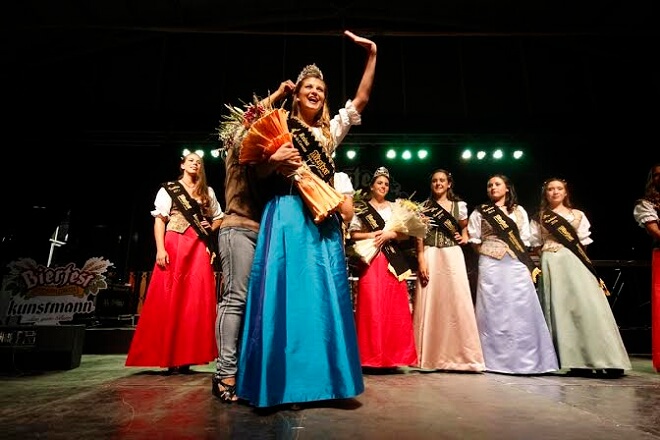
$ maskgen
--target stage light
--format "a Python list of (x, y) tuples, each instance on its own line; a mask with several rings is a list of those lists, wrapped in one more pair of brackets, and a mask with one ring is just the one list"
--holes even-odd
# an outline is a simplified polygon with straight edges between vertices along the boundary
[(410, 160), (412, 156), (412, 152), (411, 154), (410, 150), (404, 150), (404, 152), (402, 154), (402, 159), (406, 160)]
[(386, 154), (386, 157), (389, 159), (395, 159), (396, 157), (396, 151), (393, 149), (389, 149)]
[(486, 156), (486, 152), (482, 150), (480, 151), (478, 151), (476, 156), (478, 160), (483, 160)]
[(211, 151), (211, 156), (214, 158), (218, 158), (220, 155), (220, 149), (214, 149), (212, 150)]
[(426, 159), (428, 156), (428, 150), (424, 149), (422, 149), (417, 152), (417, 154), (418, 158), (422, 160)]
[(472, 158), (472, 151), (468, 149), (467, 149), (463, 151), (461, 155), (461, 158), (465, 160), (468, 160)]
[(498, 160), (503, 158), (503, 152), (501, 149), (497, 149), (493, 151), (492, 156), (494, 159)]
[(523, 151), (521, 150), (515, 150), (513, 153), (514, 160), (515, 159), (521, 159), (523, 155)]
[(355, 150), (351, 149), (346, 152), (346, 157), (350, 160), (356, 159), (355, 158), (357, 154), (357, 153)]

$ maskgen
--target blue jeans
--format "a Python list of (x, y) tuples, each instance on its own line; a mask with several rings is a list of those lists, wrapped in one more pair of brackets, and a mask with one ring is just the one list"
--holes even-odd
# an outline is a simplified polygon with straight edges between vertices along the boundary
[(234, 227), (220, 228), (218, 239), (219, 245), (219, 255), (222, 273), (221, 291), (218, 303), (216, 325), (216, 338), (219, 356), (216, 361), (216, 375), (221, 378), (236, 376), (238, 360), (238, 343), (242, 329), (250, 273), (256, 245), (257, 232), (244, 228)]

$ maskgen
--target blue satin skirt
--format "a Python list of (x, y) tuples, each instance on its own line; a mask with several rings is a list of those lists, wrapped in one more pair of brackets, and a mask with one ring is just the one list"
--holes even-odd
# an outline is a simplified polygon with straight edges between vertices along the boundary
[(262, 219), (250, 279), (243, 332), (241, 336), (237, 395), (257, 408), (284, 404), (354, 397), (364, 391), (341, 229), (339, 221), (333, 215), (318, 226), (314, 223), (309, 212), (298, 195), (276, 196), (267, 204)]

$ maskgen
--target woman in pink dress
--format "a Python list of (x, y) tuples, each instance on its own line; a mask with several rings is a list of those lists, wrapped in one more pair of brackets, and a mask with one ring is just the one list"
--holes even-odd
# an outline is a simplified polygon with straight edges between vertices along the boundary
[(462, 246), (467, 245), (469, 237), (467, 232), (468, 214), (467, 204), (456, 195), (453, 190), (454, 181), (450, 172), (442, 169), (432, 172), (430, 185), (431, 195), (425, 203), (426, 214), (433, 219), (433, 226), (424, 238), (417, 238), (417, 250), (418, 266), (413, 319), (418, 358), (418, 367), (424, 370), (445, 370), (482, 372), (485, 367), (464, 255)]

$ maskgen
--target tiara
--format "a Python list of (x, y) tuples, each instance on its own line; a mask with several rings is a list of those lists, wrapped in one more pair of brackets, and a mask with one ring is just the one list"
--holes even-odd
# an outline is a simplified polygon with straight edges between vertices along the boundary
[(381, 167), (377, 168), (373, 176), (374, 181), (377, 177), (381, 176), (384, 176), (390, 179), (390, 175), (388, 169), (384, 167)]
[(296, 84), (300, 83), (305, 77), (312, 76), (317, 77), (323, 80), (323, 74), (319, 68), (315, 64), (311, 64), (304, 67), (300, 73), (297, 78)]

